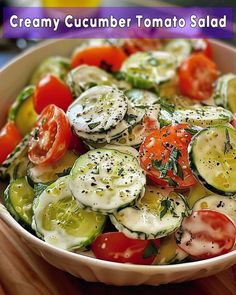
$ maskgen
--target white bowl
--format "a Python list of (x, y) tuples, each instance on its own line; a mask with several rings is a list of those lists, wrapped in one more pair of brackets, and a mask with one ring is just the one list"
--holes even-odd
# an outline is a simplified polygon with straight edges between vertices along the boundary
[[(78, 277), (91, 282), (102, 282), (107, 284), (120, 285), (137, 285), (141, 284), (156, 285), (191, 280), (211, 275), (230, 267), (236, 263), (236, 250), (224, 255), (214, 258), (195, 262), (185, 263), (174, 265), (166, 265), (162, 266), (156, 265), (147, 266), (115, 263), (96, 259), (95, 258), (69, 252), (56, 248), (46, 243), (29, 233), (14, 220), (1, 203), (0, 205), (0, 218), (4, 220), (31, 248), (35, 252), (40, 255), (51, 264)], [(83, 40), (76, 40), (64, 39), (41, 43), (41, 44), (19, 56), (4, 68), (0, 72), (1, 113), (0, 122), (0, 126), (4, 121), (4, 115), (10, 103), (27, 83), (35, 67), (45, 58), (49, 56), (58, 55), (69, 56), (76, 45), (80, 44)], [(219, 42), (212, 41), (214, 59), (222, 72), (236, 72), (236, 49)]]

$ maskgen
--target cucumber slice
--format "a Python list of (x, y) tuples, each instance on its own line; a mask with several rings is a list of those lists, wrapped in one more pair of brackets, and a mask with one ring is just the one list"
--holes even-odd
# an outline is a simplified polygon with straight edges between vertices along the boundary
[(116, 150), (126, 154), (130, 155), (134, 157), (139, 161), (139, 152), (134, 148), (129, 146), (121, 145), (123, 146), (117, 145), (108, 144), (103, 147), (105, 149)]
[(173, 234), (170, 235), (165, 237), (161, 239), (161, 243), (159, 249), (158, 248), (158, 253), (154, 260), (153, 264), (165, 265), (168, 264), (177, 263), (182, 261), (188, 257), (188, 254), (182, 250), (178, 247), (176, 242), (175, 235)]
[(157, 51), (151, 51), (149, 52), (138, 52), (132, 55), (124, 61), (121, 70), (126, 75), (126, 79), (135, 87), (139, 88), (148, 89), (155, 88), (159, 84), (172, 78), (175, 74), (177, 65), (176, 60), (173, 54), (167, 52)]
[(186, 109), (190, 107), (201, 107), (201, 105), (196, 101), (187, 97), (175, 94), (170, 97), (166, 96), (165, 98), (167, 102), (174, 104), (176, 109)]
[(82, 65), (81, 65), (69, 72), (67, 78), (67, 84), (68, 84), (70, 88), (74, 98), (78, 98), (82, 92), (86, 91), (87, 90), (92, 87), (97, 86), (105, 85), (110, 86), (116, 86), (115, 80), (112, 75), (99, 68), (94, 66)]
[(46, 59), (41, 63), (35, 71), (31, 79), (30, 84), (35, 85), (45, 76), (48, 74), (52, 74), (64, 81), (67, 76), (67, 74), (71, 68), (70, 64), (70, 60), (67, 58), (59, 56), (54, 56)]
[(205, 187), (216, 194), (232, 196), (236, 193), (236, 152), (236, 130), (226, 126), (213, 126), (202, 130), (193, 137), (188, 148), (190, 167), (199, 180)]
[(69, 185), (72, 193), (82, 206), (92, 210), (110, 214), (119, 208), (127, 206), (134, 203), (136, 199), (143, 194), (144, 186), (146, 182), (146, 178), (144, 172), (141, 168), (136, 158), (130, 155), (115, 150), (103, 149), (98, 149), (96, 150), (92, 150), (81, 156), (79, 158), (75, 163), (71, 171)]
[(33, 86), (27, 86), (27, 87), (22, 90), (22, 91), (17, 97), (15, 101), (10, 108), (8, 115), (8, 120), (16, 121), (15, 122), (17, 127), (20, 132), (23, 136), (29, 133), (34, 125), (36, 121), (37, 117), (37, 115), (34, 109), (32, 97), (36, 88)]
[(33, 211), (32, 209), (32, 205), (34, 196), (34, 192), (33, 188), (29, 185), (26, 178), (21, 178), (11, 182), (7, 188), (4, 193), (4, 197), (5, 205), (8, 210), (15, 219), (24, 226), (29, 227), (31, 227)]
[(96, 144), (101, 143), (109, 143), (113, 140), (122, 136), (126, 130), (130, 129), (142, 120), (144, 116), (145, 112), (145, 110), (138, 108), (134, 107), (129, 101), (128, 103), (128, 109), (122, 121), (117, 124), (114, 128), (106, 132), (94, 133), (77, 132), (78, 136), (79, 136), (85, 140), (88, 144), (93, 143), (95, 142)]
[(44, 239), (48, 243), (63, 249), (71, 250), (87, 246), (96, 238), (96, 236), (102, 232), (106, 219), (104, 215), (92, 212), (88, 212), (80, 208), (79, 207), (77, 202), (73, 196), (72, 196), (68, 186), (69, 176), (60, 178), (46, 189), (43, 193), (36, 198), (33, 207), (34, 214), (33, 218), (33, 222), (37, 235)]
[(164, 50), (173, 54), (176, 58), (178, 66), (190, 55), (192, 50), (192, 46), (189, 40), (185, 39), (173, 39), (165, 45)]
[(211, 195), (203, 198), (197, 201), (194, 205), (193, 210), (202, 210), (207, 209), (216, 211), (224, 214), (231, 218), (236, 224), (236, 200), (228, 197), (226, 196), (215, 195)]
[(234, 113), (236, 112), (236, 75), (234, 74), (229, 73), (220, 77), (217, 81), (216, 84), (215, 92), (213, 96), (216, 105), (223, 106), (223, 107), (228, 109)]
[(49, 165), (30, 165), (30, 167), (28, 167), (27, 174), (29, 181), (33, 185), (37, 184), (38, 183), (49, 184), (53, 182), (59, 178), (59, 177), (67, 175), (70, 173), (71, 168), (78, 157), (78, 156), (71, 151), (67, 151), (65, 155), (58, 161)]
[(173, 114), (172, 124), (173, 123), (187, 123), (191, 125), (194, 125), (202, 127), (206, 127), (212, 125), (224, 124), (228, 123), (232, 120), (233, 116), (233, 114), (229, 111), (221, 107), (210, 106), (206, 106), (198, 107), (200, 106), (196, 107), (193, 107), (188, 109), (176, 110)]
[(123, 93), (117, 89), (109, 86), (95, 86), (82, 93), (78, 99), (70, 106), (67, 112), (68, 118), (76, 133), (81, 132), (89, 133), (105, 132), (113, 128), (120, 122), (121, 122), (125, 115), (128, 107), (127, 100)]
[(144, 109), (148, 106), (158, 103), (160, 99), (157, 95), (149, 91), (140, 89), (132, 89), (125, 92), (126, 97), (137, 107), (144, 108)]
[(199, 183), (197, 183), (197, 184), (191, 187), (187, 198), (186, 199), (189, 206), (192, 209), (195, 203), (199, 200), (207, 196), (212, 195), (212, 192), (207, 189), (202, 185)]
[(147, 185), (145, 195), (137, 201), (137, 207), (127, 207), (114, 213), (110, 217), (111, 221), (118, 230), (131, 238), (150, 239), (160, 238), (170, 234), (180, 227), (183, 218), (187, 212), (186, 204), (182, 196), (174, 192), (171, 193), (167, 196), (162, 195), (156, 187)]
[[(22, 177), (26, 175), (26, 167), (28, 163), (27, 151), (28, 149), (29, 135), (26, 135), (22, 140), (8, 156), (6, 160), (0, 165), (0, 179), (4, 179), (9, 175), (11, 179)], [(19, 168), (20, 164), (21, 168), (17, 173), (15, 169)]]
[(113, 140), (111, 140), (111, 144), (122, 146), (139, 147), (140, 145), (143, 141), (145, 137), (145, 132), (146, 130), (144, 124), (141, 122), (124, 131), (119, 137)]
[(157, 119), (160, 109), (160, 98), (155, 94), (151, 92), (146, 90), (136, 89), (132, 89), (127, 91), (126, 90), (125, 94), (129, 100), (133, 103), (136, 108), (144, 109), (146, 114), (146, 115), (154, 119)]

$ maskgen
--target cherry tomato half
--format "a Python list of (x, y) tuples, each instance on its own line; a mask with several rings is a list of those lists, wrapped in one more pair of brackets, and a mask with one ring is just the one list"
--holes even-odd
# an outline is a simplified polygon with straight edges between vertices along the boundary
[(96, 257), (100, 259), (110, 261), (123, 263), (144, 264), (148, 265), (152, 263), (157, 253), (157, 250), (160, 244), (159, 239), (151, 240), (147, 240), (133, 239), (126, 237), (123, 233), (119, 232), (108, 232), (98, 236), (91, 246), (93, 252)]
[(1, 145), (0, 154), (0, 164), (4, 162), (4, 161), (7, 157), (14, 149), (19, 142), (20, 142), (22, 138), (14, 122), (10, 121), (4, 125), (0, 131), (0, 147)]
[(178, 73), (179, 77), (180, 89), (182, 94), (198, 100), (203, 100), (207, 99), (211, 96), (213, 89), (213, 83), (217, 77), (217, 71), (216, 64), (208, 58), (202, 53), (197, 53), (190, 55), (181, 65)]
[(232, 220), (222, 213), (210, 210), (199, 210), (193, 212), (190, 216), (184, 219), (182, 223), (182, 229), (176, 233), (177, 242), (179, 247), (187, 253), (192, 256), (198, 259), (204, 259), (213, 257), (221, 255), (231, 251), (234, 246), (236, 237), (236, 227)]
[(50, 104), (53, 104), (59, 107), (65, 111), (67, 111), (68, 106), (72, 103), (73, 99), (72, 100), (72, 95), (69, 88), (65, 83), (55, 76), (50, 74), (42, 78), (37, 85), (36, 88), (33, 98), (34, 107), (36, 112), (40, 114), (45, 107)]
[(105, 69), (103, 70), (112, 71), (118, 71), (120, 68), (123, 62), (127, 57), (126, 53), (121, 48), (109, 45), (99, 45), (101, 46), (96, 46), (84, 48), (80, 49), (73, 55), (71, 64), (73, 68), (74, 68), (82, 64), (85, 64), (99, 67)]
[(46, 164), (54, 162), (61, 158), (66, 152), (70, 142), (72, 135), (70, 125), (66, 116), (64, 112), (57, 106), (50, 104), (43, 110), (36, 123), (36, 125), (29, 142), (29, 147), (28, 154), (30, 161), (36, 164)]
[(196, 183), (196, 180), (191, 171), (189, 166), (187, 149), (192, 137), (190, 133), (186, 130), (190, 127), (186, 124), (179, 124), (172, 126), (166, 126), (160, 129), (154, 130), (147, 135), (140, 147), (140, 163), (142, 167), (147, 173), (148, 177), (153, 181), (162, 186), (175, 187), (181, 189), (189, 187)]

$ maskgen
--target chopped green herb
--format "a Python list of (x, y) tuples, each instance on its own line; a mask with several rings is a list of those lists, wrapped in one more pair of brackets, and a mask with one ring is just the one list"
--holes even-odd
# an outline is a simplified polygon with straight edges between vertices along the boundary
[(162, 109), (166, 110), (168, 113), (173, 114), (175, 110), (175, 105), (173, 104), (171, 104), (168, 102), (163, 98), (161, 98), (159, 102)]
[(137, 117), (136, 115), (130, 114), (128, 115), (127, 113), (124, 118), (125, 121), (129, 124), (133, 125), (134, 124)]
[(99, 125), (100, 125), (100, 122), (94, 122), (96, 123), (92, 123), (88, 124), (89, 129), (92, 130)]
[(154, 243), (153, 241), (150, 241), (146, 247), (145, 247), (143, 255), (143, 258), (148, 258), (154, 256), (158, 254), (158, 249)]
[(124, 171), (124, 168), (120, 168), (122, 169), (119, 169), (118, 174), (117, 172), (118, 176), (121, 176)]
[(168, 180), (166, 178), (168, 170), (172, 170), (175, 176), (179, 176), (182, 180), (184, 176), (183, 172), (182, 167), (179, 165), (178, 160), (181, 155), (181, 153), (175, 146), (171, 151), (168, 161), (166, 163), (162, 164), (162, 160), (152, 160), (152, 167), (160, 172), (160, 176), (159, 177), (168, 181), (169, 182), (170, 181), (173, 185), (171, 186), (176, 186), (176, 182)]
[(150, 108), (148, 106), (142, 105), (136, 105), (135, 108), (144, 109)]
[(41, 122), (42, 126), (46, 124), (47, 120), (45, 117), (44, 117)]
[(168, 198), (161, 201), (161, 206), (160, 219), (162, 219), (170, 209), (171, 207), (171, 202)]
[(175, 181), (170, 177), (166, 177), (165, 179), (171, 187), (176, 187), (177, 186), (177, 182)]
[(199, 130), (192, 128), (185, 128), (185, 131), (189, 133), (189, 134), (193, 136), (199, 132)]
[(228, 153), (233, 147), (232, 146), (230, 142), (230, 137), (228, 129), (226, 129), (226, 140), (224, 146), (224, 154)]

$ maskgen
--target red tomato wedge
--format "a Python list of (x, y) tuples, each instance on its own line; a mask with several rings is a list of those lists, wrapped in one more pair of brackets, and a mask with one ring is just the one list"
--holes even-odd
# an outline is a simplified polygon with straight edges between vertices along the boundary
[(79, 49), (79, 50), (73, 55), (71, 63), (73, 69), (74, 68), (82, 64), (85, 64), (102, 68), (107, 71), (111, 71), (116, 72), (114, 71), (119, 71), (121, 66), (123, 62), (127, 57), (126, 53), (121, 48), (109, 45), (99, 45), (101, 46), (96, 46), (84, 48)]
[(62, 81), (55, 76), (50, 74), (42, 78), (36, 86), (36, 89), (33, 97), (33, 101), (35, 110), (38, 114), (40, 114), (44, 108), (50, 104), (53, 104), (59, 107), (65, 111), (67, 111), (68, 106), (73, 102), (71, 101), (73, 101), (71, 92), (68, 86)]
[(70, 126), (67, 118), (65, 114), (61, 109), (54, 105), (49, 105), (43, 110), (36, 123), (35, 129), (33, 132), (29, 142), (29, 147), (28, 154), (30, 161), (36, 164), (48, 164), (56, 161), (64, 155), (68, 148), (72, 135)]
[(119, 232), (108, 232), (98, 236), (91, 246), (93, 252), (97, 259), (98, 258), (104, 260), (123, 263), (144, 264), (148, 265), (152, 263), (157, 253), (158, 248), (160, 244), (159, 239), (151, 240), (147, 240), (133, 239), (126, 237), (123, 233)]
[(142, 167), (147, 173), (148, 177), (156, 183), (162, 186), (167, 186), (181, 189), (189, 187), (196, 183), (196, 180), (191, 171), (189, 166), (187, 149), (192, 137), (190, 133), (186, 130), (190, 127), (186, 124), (179, 124), (172, 126), (166, 126), (160, 129), (156, 129), (149, 133), (140, 147), (140, 163)]
[(0, 154), (0, 164), (4, 162), (4, 161), (7, 157), (14, 149), (19, 142), (20, 142), (22, 138), (20, 133), (17, 128), (14, 122), (10, 121), (4, 125), (0, 131), (0, 147), (1, 145)]
[(207, 99), (211, 96), (213, 89), (213, 83), (217, 78), (218, 73), (217, 72), (216, 64), (208, 58), (202, 53), (194, 53), (181, 64), (178, 74), (179, 76), (180, 89), (182, 94), (198, 100), (203, 100)]
[(209, 210), (200, 210), (192, 212), (191, 216), (184, 219), (182, 223), (182, 229), (176, 233), (177, 242), (179, 247), (187, 253), (193, 257), (199, 259), (205, 259), (215, 257), (227, 253), (232, 250), (234, 246), (236, 237), (236, 227), (233, 221), (223, 214), (215, 211)]

